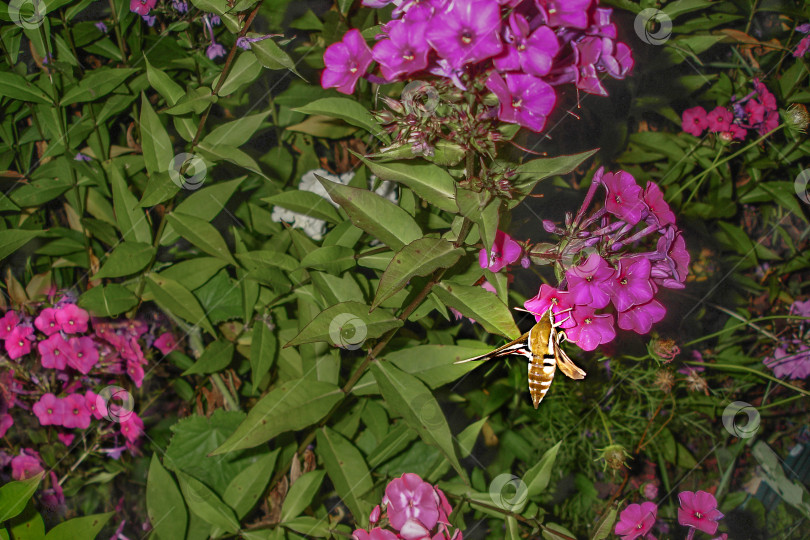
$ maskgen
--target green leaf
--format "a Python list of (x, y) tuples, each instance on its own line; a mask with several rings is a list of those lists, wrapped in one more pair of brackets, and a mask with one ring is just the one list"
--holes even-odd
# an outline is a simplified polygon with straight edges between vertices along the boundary
[(379, 304), (392, 296), (400, 290), (415, 276), (425, 276), (429, 275), (439, 268), (448, 268), (456, 263), (465, 252), (461, 249), (456, 247), (445, 239), (421, 238), (410, 243), (401, 249), (392, 259), (381, 278), (376, 294), (371, 307), (373, 311)]
[(183, 497), (176, 483), (169, 472), (161, 464), (157, 454), (152, 454), (146, 486), (146, 498), (147, 512), (155, 535), (162, 540), (183, 539), (186, 535), (188, 516)]
[(459, 434), (457, 439), (458, 447), (461, 459), (468, 457), (471, 453), (480, 432), (483, 426), (487, 421), (489, 417), (485, 417), (474, 423), (469, 425)]
[(230, 122), (227, 122), (216, 127), (207, 135), (203, 138), (202, 143), (209, 146), (226, 145), (237, 147), (249, 141), (270, 113), (270, 110), (260, 113), (246, 116)]
[(235, 512), (238, 519), (242, 519), (255, 505), (259, 501), (269, 482), (279, 453), (279, 448), (267, 454), (261, 455), (256, 461), (241, 472), (230, 482), (223, 496), (223, 501), (229, 505)]
[(167, 171), (151, 174), (146, 187), (139, 203), (140, 208), (151, 207), (161, 203), (175, 196), (179, 191), (181, 186), (184, 182), (178, 174), (178, 184), (172, 178), (173, 171), (171, 174)]
[[(305, 535), (305, 538), (324, 538), (329, 537), (334, 538), (327, 518), (317, 518), (306, 516), (302, 516), (281, 524), (282, 526), (291, 530)], [(301, 538), (288, 535), (287, 538)]]
[(177, 475), (186, 503), (191, 511), (205, 521), (230, 533), (236, 533), (239, 529), (239, 524), (231, 508), (224, 504), (218, 496), (200, 481), (185, 473), (178, 471)]
[(323, 115), (340, 119), (351, 125), (364, 129), (387, 144), (390, 140), (387, 134), (377, 122), (370, 112), (362, 105), (356, 101), (348, 98), (336, 97), (328, 97), (319, 99), (301, 107), (292, 109), (293, 111), (311, 115)]
[(448, 212), (455, 212), (457, 208), (455, 200), (455, 181), (446, 170), (434, 164), (410, 160), (387, 162), (376, 162), (365, 158), (359, 154), (351, 152), (367, 165), (370, 171), (381, 179), (400, 183), (408, 187), (428, 203)]
[(39, 206), (48, 202), (63, 194), (71, 188), (71, 184), (68, 178), (57, 178), (49, 178), (36, 180), (30, 183), (22, 185), (9, 194), (12, 203), (23, 208)]
[(297, 74), (293, 60), (271, 39), (264, 39), (259, 41), (251, 43), (251, 50), (262, 65), (272, 70), (287, 69)]
[(404, 422), (399, 422), (393, 428), (368, 456), (368, 464), (374, 468), (387, 461), (409, 447), (411, 442), (419, 435)]
[(216, 94), (219, 96), (227, 96), (244, 86), (251, 83), (258, 77), (261, 72), (261, 66), (254, 53), (248, 50), (240, 53), (237, 57), (232, 66), (227, 78)]
[(35, 476), (25, 480), (9, 482), (0, 487), (0, 523), (10, 519), (20, 514), (24, 509), (26, 505), (35, 492), (39, 484), (45, 473), (41, 472)]
[[(14, 518), (8, 521), (6, 525), (11, 534), (11, 538), (15, 540), (43, 540), (45, 536), (45, 527), (44, 522), (41, 516), (37, 511), (33, 501), (29, 500), (24, 510)], [(0, 529), (0, 539), (8, 539), (8, 533), (3, 537), (4, 529)]]
[(332, 200), (339, 204), (348, 214), (354, 225), (375, 237), (393, 249), (401, 249), (405, 245), (421, 237), (422, 233), (421, 229), (414, 219), (403, 209), (384, 198), (368, 190), (355, 188), (332, 182), (316, 175)]
[(152, 243), (151, 230), (144, 213), (139, 207), (138, 200), (129, 190), (125, 180), (117, 166), (113, 163), (108, 170), (113, 200), (113, 205), (116, 221), (123, 238), (127, 241), (146, 243)]
[(175, 105), (186, 93), (182, 87), (178, 84), (168, 75), (162, 70), (155, 68), (149, 63), (148, 58), (144, 57), (146, 68), (148, 81), (164, 98), (169, 106)]
[(102, 514), (97, 514), (74, 518), (58, 524), (46, 534), (45, 540), (94, 540), (107, 521), (114, 515), (114, 511)]
[(252, 334), (252, 340), (250, 348), (250, 355), (251, 377), (252, 385), (255, 389), (263, 378), (269, 371), (272, 365), (276, 355), (277, 341), (275, 336), (264, 321), (259, 320), (255, 322)]
[[(234, 180), (218, 183), (198, 189), (177, 205), (174, 212), (193, 216), (210, 222), (220, 213), (239, 186), (247, 178), (243, 176)], [(176, 242), (178, 235), (171, 225), (167, 224), (160, 241), (161, 245), (166, 246)]]
[(390, 330), (402, 326), (403, 322), (389, 313), (379, 310), (370, 313), (367, 305), (357, 302), (349, 301), (337, 304), (321, 312), (292, 340), (284, 346), (284, 348), (314, 342), (325, 341), (333, 345), (352, 350), (360, 348), (366, 339), (373, 339), (381, 336)]
[(169, 169), (174, 157), (174, 153), (171, 141), (165, 128), (144, 94), (142, 95), (140, 121), (141, 143), (146, 169), (152, 175)]
[(338, 495), (349, 509), (357, 523), (366, 523), (371, 509), (371, 504), (360, 497), (373, 489), (373, 483), (371, 475), (360, 451), (348, 440), (338, 433), (327, 427), (323, 427), (317, 431), (317, 441), (316, 450), (323, 462), (330, 479)]
[(51, 98), (38, 87), (29, 82), (21, 76), (6, 69), (0, 79), (0, 96), (5, 96), (17, 100), (42, 104), (52, 104)]
[(0, 231), (0, 260), (6, 259), (10, 255), (18, 249), (22, 247), (35, 237), (43, 235), (46, 231), (40, 230), (8, 229)]
[(431, 388), (437, 388), (443, 385), (457, 380), (477, 366), (477, 362), (469, 362), (461, 364), (455, 364), (454, 362), (480, 355), (488, 351), (491, 347), (474, 348), (461, 346), (429, 344), (405, 348), (386, 354), (385, 358), (404, 371), (419, 378)]
[(509, 514), (506, 518), (506, 540), (521, 540), (520, 531), (516, 518)]
[(300, 515), (310, 504), (321, 485), (326, 471), (316, 470), (307, 473), (298, 478), (290, 488), (284, 500), (281, 513), (281, 521), (286, 522)]
[(191, 292), (178, 282), (157, 274), (149, 274), (145, 276), (148, 288), (158, 304), (164, 309), (194, 325), (200, 326), (214, 336), (215, 332), (198, 301)]
[(166, 113), (173, 115), (181, 115), (191, 113), (199, 114), (208, 108), (209, 104), (218, 102), (217, 96), (213, 95), (212, 89), (206, 86), (202, 86), (195, 89), (188, 89), (175, 105), (166, 110)]
[(600, 149), (595, 149), (577, 154), (560, 156), (549, 158), (540, 158), (528, 161), (517, 167), (516, 171), (519, 175), (519, 180), (512, 184), (524, 193), (530, 193), (537, 182), (553, 176), (567, 174), (571, 172), (585, 161), (596, 153)]
[(228, 247), (223, 238), (216, 228), (207, 221), (192, 215), (185, 214), (175, 211), (167, 216), (168, 223), (170, 223), (175, 231), (194, 245), (206, 253), (219, 258), (231, 264), (236, 265), (236, 261), (233, 258)]
[(134, 73), (139, 70), (131, 68), (112, 68), (102, 67), (87, 72), (87, 75), (77, 84), (68, 89), (60, 100), (60, 106), (64, 107), (76, 103), (94, 101), (110, 93)]
[(530, 468), (524, 475), (523, 480), (527, 486), (528, 490), (528, 496), (532, 497), (544, 492), (548, 486), (550, 480), (557, 454), (563, 441), (559, 441), (558, 443), (544, 453), (540, 461)]
[(279, 193), (269, 197), (264, 197), (261, 200), (271, 205), (278, 206), (308, 216), (326, 221), (335, 224), (342, 222), (343, 219), (333, 205), (326, 199), (320, 195), (309, 191), (292, 190)]
[(132, 292), (121, 285), (117, 284), (106, 284), (108, 285), (98, 286), (88, 290), (81, 295), (78, 300), (78, 305), (92, 314), (99, 317), (114, 317), (129, 310), (138, 304), (138, 299)]
[(549, 521), (544, 527), (542, 531), (542, 538), (545, 540), (570, 540), (576, 538), (576, 537), (573, 533), (563, 526)]
[(614, 504), (610, 509), (599, 518), (590, 537), (590, 540), (605, 540), (610, 536), (613, 531), (617, 516), (617, 509)]
[(146, 267), (152, 259), (156, 250), (150, 244), (124, 241), (116, 246), (112, 252), (108, 255), (99, 271), (93, 278), (94, 279), (122, 277), (136, 273)]
[(338, 386), (314, 380), (302, 378), (284, 382), (269, 392), (258, 401), (249, 412), (247, 417), (232, 435), (210, 455), (218, 455), (236, 450), (255, 447), (286, 431), (299, 430), (311, 425), (320, 420), (338, 403), (342, 400), (344, 395)]
[(261, 169), (254, 159), (244, 152), (233, 146), (223, 145), (211, 146), (201, 143), (198, 147), (200, 155), (213, 162), (222, 161), (227, 161), (264, 177), (265, 176)]
[(345, 246), (335, 245), (318, 248), (304, 256), (300, 264), (300, 268), (312, 268), (326, 271), (335, 275), (339, 275), (355, 266), (356, 262), (354, 250)]
[(160, 275), (178, 282), (191, 291), (197, 289), (214, 277), (227, 263), (220, 259), (212, 257), (204, 257), (200, 256), (188, 260), (175, 263), (161, 271)]
[(415, 377), (400, 370), (387, 362), (377, 360), (371, 363), (371, 371), (380, 389), (381, 394), (392, 411), (402, 416), (411, 427), (416, 430), (424, 442), (439, 449), (462, 478), (466, 478), (466, 473), (460, 464), (453, 443), (453, 438), (446, 420), (437, 401), (429, 389)]
[(520, 332), (515, 324), (511, 313), (506, 305), (494, 294), (480, 287), (460, 285), (456, 283), (442, 282), (432, 290), (443, 303), (459, 311), (465, 316), (473, 319), (480, 323), (487, 332), (500, 334), (510, 339), (515, 339), (520, 336)]
[(220, 339), (210, 343), (197, 361), (181, 375), (185, 376), (195, 374), (204, 374), (215, 373), (224, 369), (231, 363), (234, 351), (234, 344), (227, 341)]

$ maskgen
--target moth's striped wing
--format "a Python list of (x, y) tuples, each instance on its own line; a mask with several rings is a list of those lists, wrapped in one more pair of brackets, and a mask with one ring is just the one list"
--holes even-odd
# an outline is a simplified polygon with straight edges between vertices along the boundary
[(556, 361), (557, 365), (564, 374), (568, 377), (575, 380), (580, 380), (585, 378), (586, 372), (577, 366), (558, 345), (555, 347)]
[(498, 357), (512, 354), (525, 356), (531, 360), (532, 355), (528, 345), (528, 340), (529, 334), (528, 332), (519, 338), (496, 349), (488, 353), (467, 359), (456, 361), (455, 364), (459, 364), (479, 360), (487, 360)]

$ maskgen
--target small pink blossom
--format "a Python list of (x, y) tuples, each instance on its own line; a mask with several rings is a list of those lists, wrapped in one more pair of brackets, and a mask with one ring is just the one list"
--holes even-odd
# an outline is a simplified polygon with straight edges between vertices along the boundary
[(86, 406), (84, 396), (77, 394), (69, 394), (63, 401), (63, 420), (62, 425), (66, 428), (73, 429), (71, 428), (85, 429), (90, 426), (91, 415)]
[(323, 88), (335, 88), (340, 92), (346, 94), (352, 94), (359, 79), (364, 76), (373, 60), (372, 53), (358, 29), (351, 29), (344, 36), (341, 42), (331, 44), (324, 53), (325, 68), (321, 75), (321, 84)]
[(627, 311), (631, 306), (644, 304), (650, 301), (654, 295), (653, 285), (650, 279), (651, 263), (646, 257), (632, 257), (620, 259), (616, 275), (606, 283), (606, 287), (609, 291), (614, 304), (618, 312)]
[(169, 332), (165, 332), (158, 337), (154, 342), (153, 345), (165, 356), (178, 348), (178, 345), (175, 338), (173, 334)]
[(88, 390), (85, 394), (85, 405), (92, 416), (96, 419), (100, 419), (108, 415), (108, 413), (105, 401), (92, 391)]
[(44, 340), (38, 342), (37, 346), (40, 356), (40, 360), (43, 367), (51, 369), (64, 370), (66, 366), (67, 359), (73, 354), (72, 349), (68, 342), (63, 338), (61, 334), (57, 333)]
[(14, 423), (13, 417), (9, 413), (0, 414), (0, 438), (4, 437), (9, 429)]
[(71, 348), (71, 354), (68, 358), (67, 363), (69, 366), (86, 375), (95, 366), (99, 359), (99, 354), (98, 347), (92, 338), (87, 336), (74, 337), (69, 340), (69, 344)]
[(644, 304), (636, 305), (624, 311), (618, 313), (617, 318), (618, 327), (624, 330), (632, 330), (640, 334), (647, 334), (650, 330), (653, 324), (658, 322), (663, 319), (666, 314), (666, 310), (661, 303), (654, 299)]
[(675, 214), (673, 213), (668, 204), (664, 199), (663, 193), (658, 185), (649, 181), (643, 195), (643, 199), (660, 226), (665, 226), (669, 224), (675, 224), (676, 220)]
[(432, 485), (422, 480), (418, 475), (411, 473), (404, 473), (402, 477), (393, 479), (386, 487), (383, 502), (386, 506), (387, 514), (392, 527), (400, 531), (409, 519), (416, 519), (429, 530), (433, 528), (438, 521), (440, 500)]
[(509, 265), (514, 263), (520, 258), (522, 251), (521, 246), (510, 236), (502, 231), (497, 230), (494, 242), (488, 254), (486, 249), (479, 250), (479, 264), (481, 268), (488, 269), (493, 272), (497, 272)]
[(55, 313), (56, 322), (60, 325), (60, 329), (67, 334), (82, 333), (86, 332), (88, 328), (89, 315), (88, 312), (74, 304), (65, 304)]
[(55, 308), (44, 308), (33, 322), (36, 328), (48, 336), (52, 335), (60, 331), (60, 325), (56, 318), (56, 314), (59, 310)]
[(607, 190), (605, 206), (607, 211), (631, 225), (635, 225), (640, 221), (647, 210), (647, 206), (641, 198), (642, 190), (631, 174), (625, 171), (619, 171), (615, 173), (605, 173), (600, 180)]
[(717, 106), (707, 115), (706, 119), (708, 127), (711, 132), (725, 132), (729, 130), (734, 117), (733, 113), (725, 107)]
[(625, 540), (634, 540), (638, 538), (643, 537), (649, 533), (655, 523), (657, 515), (657, 505), (651, 502), (645, 502), (641, 504), (632, 504), (627, 506), (621, 513), (618, 521), (615, 526), (614, 532)]
[(17, 326), (11, 330), (4, 343), (6, 351), (11, 359), (16, 359), (28, 354), (31, 350), (31, 341), (33, 338), (33, 328), (29, 326)]
[(353, 532), (352, 539), (355, 540), (399, 540), (398, 536), (392, 532), (378, 527), (376, 527), (369, 532), (362, 529), (358, 529)]
[(0, 320), (0, 339), (4, 340), (8, 338), (13, 330), (19, 325), (20, 321), (19, 317), (16, 312), (12, 311), (8, 311)]
[(150, 11), (156, 4), (158, 0), (130, 0), (130, 10), (142, 16), (148, 15)]
[(19, 481), (33, 477), (43, 471), (38, 454), (34, 451), (30, 449), (24, 449), (20, 454), (11, 460), (12, 478)]
[(593, 308), (586, 306), (576, 306), (571, 313), (571, 317), (574, 322), (575, 326), (566, 330), (569, 340), (575, 343), (582, 349), (586, 351), (590, 351), (602, 344), (612, 341), (616, 335), (614, 325), (613, 314), (597, 314)]
[(678, 510), (678, 522), (682, 525), (694, 528), (708, 534), (712, 535), (716, 533), (718, 526), (717, 521), (725, 516), (717, 509), (717, 502), (714, 496), (708, 492), (702, 491), (693, 492), (685, 491), (678, 494), (679, 501), (681, 506)]
[(51, 393), (46, 393), (40, 398), (38, 402), (33, 405), (32, 409), (42, 426), (51, 425), (62, 425), (64, 409), (63, 401)]
[(143, 367), (141, 363), (132, 361), (133, 360), (127, 360), (127, 373), (132, 381), (134, 382), (137, 388), (141, 387), (145, 375)]
[[(569, 292), (559, 290), (546, 284), (542, 284), (537, 295), (524, 303), (524, 308), (535, 315), (537, 322), (543, 317), (551, 306), (554, 315), (561, 314), (555, 318), (555, 322), (559, 322), (567, 317), (566, 313), (573, 305)], [(575, 324), (571, 318), (560, 326), (566, 329), (573, 327)]]
[(684, 111), (682, 117), (682, 127), (683, 131), (695, 136), (700, 136), (708, 126), (708, 120), (706, 110), (702, 107), (698, 106)]
[(72, 433), (58, 432), (57, 437), (64, 445), (69, 447), (72, 443), (75, 438), (75, 434)]
[(133, 412), (125, 416), (127, 417), (120, 423), (121, 432), (129, 443), (135, 443), (143, 432), (143, 421)]
[(651, 482), (649, 482), (644, 485), (643, 490), (643, 494), (646, 499), (650, 500), (654, 500), (658, 498), (659, 489), (657, 485)]
[(599, 309), (606, 307), (610, 302), (610, 297), (606, 290), (605, 284), (615, 274), (615, 270), (597, 253), (593, 253), (583, 263), (566, 271), (566, 278), (568, 282), (568, 288), (574, 303), (580, 305), (588, 305), (594, 308)]

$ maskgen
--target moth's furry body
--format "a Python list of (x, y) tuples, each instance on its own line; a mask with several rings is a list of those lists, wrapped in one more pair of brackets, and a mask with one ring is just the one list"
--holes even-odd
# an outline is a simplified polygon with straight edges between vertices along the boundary
[(536, 410), (550, 388), (557, 366), (568, 377), (577, 380), (583, 379), (586, 373), (574, 364), (559, 346), (561, 340), (565, 339), (565, 333), (557, 330), (561, 323), (554, 323), (552, 310), (550, 308), (530, 331), (513, 341), (486, 354), (457, 362), (460, 363), (477, 360), (486, 360), (511, 354), (524, 356), (529, 360), (528, 371), (529, 392)]

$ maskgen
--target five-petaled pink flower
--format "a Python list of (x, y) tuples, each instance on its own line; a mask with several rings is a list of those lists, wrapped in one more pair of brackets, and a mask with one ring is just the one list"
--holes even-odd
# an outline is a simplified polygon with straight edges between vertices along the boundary
[(156, 4), (158, 0), (130, 0), (130, 10), (142, 16), (148, 15), (151, 10)]
[(60, 331), (60, 324), (57, 322), (56, 315), (59, 309), (53, 308), (44, 308), (33, 322), (36, 328), (48, 336), (49, 336)]
[(644, 257), (621, 258), (615, 275), (606, 283), (606, 287), (610, 292), (614, 304), (618, 312), (626, 311), (633, 306), (647, 303), (653, 298), (654, 294), (653, 284), (650, 278), (651, 266), (650, 261)]
[(657, 505), (651, 502), (645, 502), (641, 504), (631, 504), (620, 513), (619, 520), (615, 526), (614, 532), (622, 537), (623, 540), (634, 540), (638, 538), (643, 537), (649, 533), (655, 523), (657, 515)]
[(66, 428), (74, 428), (85, 429), (90, 426), (91, 415), (86, 406), (85, 397), (78, 394), (69, 394), (63, 401), (63, 418), (62, 425)]
[(342, 41), (329, 45), (324, 54), (325, 68), (321, 76), (321, 85), (325, 88), (335, 87), (339, 92), (346, 94), (353, 93), (357, 82), (367, 71), (373, 60), (372, 53), (358, 29), (353, 29), (345, 34)]
[(121, 421), (120, 426), (121, 432), (130, 443), (135, 443), (142, 433), (144, 425), (142, 420), (133, 412), (131, 412)]
[(522, 251), (521, 246), (510, 236), (502, 231), (497, 230), (494, 242), (488, 254), (486, 249), (479, 250), (479, 263), (481, 268), (488, 269), (493, 272), (498, 272), (503, 268), (515, 262), (520, 258)]
[(506, 73), (505, 78), (493, 71), (486, 82), (486, 87), (498, 96), (499, 108), (498, 118), (505, 122), (516, 123), (539, 133), (544, 127), (548, 116), (556, 103), (556, 95), (554, 89), (539, 77), (522, 73)]
[(605, 286), (609, 279), (614, 276), (615, 272), (603, 258), (597, 253), (592, 253), (584, 262), (577, 266), (572, 268), (566, 273), (566, 277), (573, 302), (580, 305), (588, 305), (598, 309), (606, 307), (611, 300)]
[(63, 420), (64, 406), (63, 401), (51, 393), (46, 393), (40, 398), (38, 402), (33, 405), (32, 409), (42, 426), (51, 425), (62, 425)]
[(682, 127), (683, 131), (695, 136), (700, 136), (709, 124), (707, 114), (704, 108), (699, 106), (684, 110), (682, 117)]
[(51, 369), (61, 370), (65, 369), (67, 360), (72, 354), (72, 349), (68, 342), (63, 338), (61, 334), (57, 333), (52, 335), (48, 338), (37, 343), (37, 347), (40, 355), (40, 360), (43, 367)]
[(586, 351), (591, 351), (601, 344), (610, 342), (615, 338), (616, 334), (614, 326), (614, 319), (612, 314), (596, 314), (594, 308), (586, 306), (576, 306), (571, 313), (571, 318), (574, 322), (575, 326), (566, 330), (568, 339), (575, 343), (582, 349)]
[[(534, 314), (537, 321), (544, 317), (550, 307), (555, 315), (555, 323), (560, 323), (569, 316), (566, 314), (573, 305), (569, 291), (563, 291), (546, 284), (542, 284), (537, 295), (524, 303), (524, 308), (528, 311)], [(570, 328), (575, 324), (570, 317), (566, 322), (561, 324), (561, 328)]]
[(99, 361), (99, 355), (98, 346), (92, 338), (87, 336), (74, 337), (69, 340), (69, 345), (71, 348), (71, 353), (67, 360), (67, 364), (83, 374), (88, 374), (93, 367)]
[(6, 351), (11, 359), (16, 359), (28, 354), (31, 350), (31, 341), (33, 338), (33, 328), (29, 326), (17, 326), (11, 330), (4, 343)]
[(165, 332), (156, 339), (153, 344), (164, 356), (167, 355), (174, 350), (177, 349), (177, 343), (175, 338), (173, 334), (169, 332)]
[(60, 329), (67, 334), (79, 333), (83, 333), (87, 331), (88, 327), (89, 316), (88, 312), (74, 304), (65, 304), (55, 313), (56, 322), (60, 325)]
[(725, 516), (717, 509), (717, 500), (713, 495), (704, 491), (691, 492), (687, 490), (678, 494), (679, 501), (681, 506), (678, 510), (678, 522), (682, 525), (694, 528), (708, 534), (712, 535), (716, 533), (718, 526), (717, 521)]
[(497, 3), (486, 0), (465, 0), (448, 3), (449, 9), (438, 17), (442, 24), (432, 24), (426, 35), (427, 41), (440, 56), (448, 61), (451, 67), (458, 68), (466, 64), (477, 62), (496, 55), (501, 52), (503, 46), (500, 40), (501, 18), (500, 7)]
[(0, 320), (0, 339), (7, 339), (11, 333), (17, 326), (20, 322), (19, 317), (16, 312), (12, 311), (8, 311)]
[(405, 473), (399, 478), (392, 480), (385, 489), (385, 495), (383, 499), (391, 526), (400, 532), (410, 519), (418, 520), (428, 530), (433, 528), (438, 521), (440, 500), (432, 484), (423, 481), (416, 473)]
[(22, 450), (20, 454), (11, 460), (12, 476), (13, 480), (22, 480), (33, 477), (44, 470), (41, 465), (38, 453), (31, 449), (27, 448)]
[(605, 173), (600, 180), (607, 190), (605, 206), (607, 211), (631, 225), (637, 224), (642, 218), (647, 208), (641, 197), (642, 189), (631, 174), (625, 171), (619, 171), (615, 173)]

